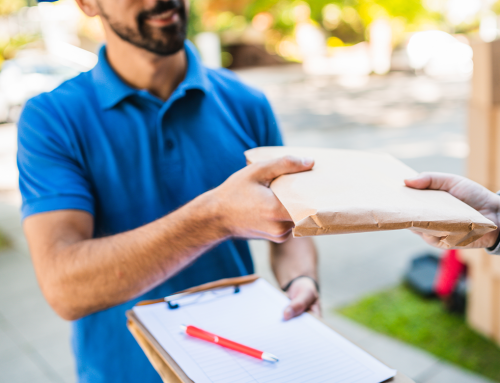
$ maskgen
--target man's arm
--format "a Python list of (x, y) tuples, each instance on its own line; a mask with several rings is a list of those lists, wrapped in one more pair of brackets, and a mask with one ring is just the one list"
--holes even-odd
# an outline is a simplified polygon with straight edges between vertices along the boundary
[(200, 196), (176, 211), (156, 221), (131, 231), (93, 240), (93, 217), (88, 213), (81, 211), (65, 210), (36, 214), (25, 219), (24, 226), (38, 279), (45, 297), (57, 313), (65, 319), (74, 320), (89, 314), (130, 300), (153, 288), (174, 275), (191, 263), (206, 250), (231, 237), (262, 238), (281, 243), (287, 239), (293, 226), (290, 216), (269, 188), (271, 181), (280, 175), (308, 170), (314, 165), (312, 159), (286, 158), (251, 165), (232, 175), (219, 187)]
[[(464, 177), (451, 174), (432, 172), (424, 172), (413, 178), (405, 180), (405, 184), (409, 187), (417, 189), (425, 189), (446, 191), (458, 199), (467, 204), (489, 219), (496, 225), (500, 226), (500, 197), (479, 184)], [(467, 248), (488, 248), (494, 245), (499, 235), (500, 228), (496, 228), (498, 229), (486, 234), (482, 237), (468, 245)], [(428, 243), (433, 246), (438, 247), (441, 242), (439, 237), (435, 237), (429, 234), (417, 233)]]
[[(316, 285), (312, 280), (317, 281), (317, 255), (314, 243), (311, 238), (290, 238), (282, 243), (271, 243), (271, 266), (279, 284), (282, 287), (286, 286), (290, 281), (294, 280), (286, 292), (291, 300), (290, 305), (285, 309), (284, 316), (286, 320), (299, 315), (305, 311), (311, 309), (316, 315), (321, 315), (319, 298), (319, 294)], [(306, 276), (311, 278), (296, 278), (300, 276)]]

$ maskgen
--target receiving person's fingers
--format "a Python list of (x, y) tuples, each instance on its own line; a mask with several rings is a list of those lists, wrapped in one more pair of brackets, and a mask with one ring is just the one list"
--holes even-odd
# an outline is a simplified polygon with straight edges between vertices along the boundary
[(425, 238), (423, 236), (423, 233), (420, 232), (412, 229), (409, 229), (411, 232), (421, 237), (421, 238)]
[(449, 191), (457, 184), (463, 180), (463, 177), (455, 175), (442, 173), (432, 172), (424, 172), (414, 177), (404, 180), (406, 186), (417, 189), (425, 189), (438, 190)]
[(423, 233), (412, 230), (412, 232), (413, 232), (418, 235), (427, 243), (432, 246), (437, 247), (441, 247), (441, 239), (442, 241), (443, 237), (438, 237)]

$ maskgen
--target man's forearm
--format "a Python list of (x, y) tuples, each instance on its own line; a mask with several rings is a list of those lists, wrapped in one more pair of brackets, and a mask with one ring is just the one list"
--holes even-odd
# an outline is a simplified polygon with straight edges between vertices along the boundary
[[(200, 255), (226, 238), (227, 234), (222, 229), (208, 195), (203, 195), (176, 211), (158, 220), (131, 231), (107, 237), (94, 239), (73, 237), (69, 240), (57, 242), (52, 248), (46, 250), (52, 253), (51, 262), (46, 260), (37, 264), (35, 255), (34, 261), (37, 271), (45, 276), (41, 282), (42, 289), (55, 310), (66, 319), (75, 319), (89, 314), (127, 301), (151, 289), (177, 273), (191, 263)], [(33, 252), (44, 251), (35, 245)], [(60, 236), (65, 236), (63, 227)]]
[(280, 286), (284, 286), (294, 278), (301, 275), (307, 275), (317, 280), (317, 253), (313, 242), (311, 238), (289, 238), (286, 242), (279, 244), (271, 243), (271, 266)]

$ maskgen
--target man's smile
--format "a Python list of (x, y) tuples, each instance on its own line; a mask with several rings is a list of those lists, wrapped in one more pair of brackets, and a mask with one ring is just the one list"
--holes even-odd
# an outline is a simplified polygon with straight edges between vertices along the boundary
[(145, 19), (145, 22), (149, 25), (155, 27), (164, 27), (175, 23), (179, 21), (179, 14), (178, 9), (172, 9), (163, 12), (159, 14), (150, 16)]

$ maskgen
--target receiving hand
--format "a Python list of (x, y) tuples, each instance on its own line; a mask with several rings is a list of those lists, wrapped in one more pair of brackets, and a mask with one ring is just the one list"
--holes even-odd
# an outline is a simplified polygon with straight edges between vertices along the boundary
[(319, 294), (314, 283), (311, 279), (303, 277), (305, 278), (298, 278), (292, 283), (287, 292), (288, 297), (292, 300), (290, 304), (284, 311), (284, 319), (288, 320), (294, 317), (298, 316), (304, 312), (309, 310), (318, 316), (321, 316), (321, 312)]
[[(419, 189), (441, 190), (449, 193), (458, 199), (472, 207), (499, 227), (500, 218), (500, 197), (482, 186), (464, 177), (456, 175), (441, 173), (423, 173), (413, 178), (405, 180), (405, 184), (409, 187)], [(488, 233), (482, 237), (468, 245), (467, 248), (486, 248), (494, 245), (499, 234), (499, 229)], [(438, 247), (441, 238), (417, 232), (426, 242), (433, 246)]]

